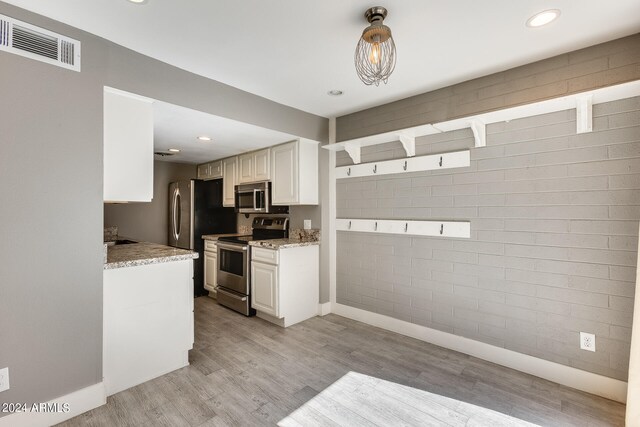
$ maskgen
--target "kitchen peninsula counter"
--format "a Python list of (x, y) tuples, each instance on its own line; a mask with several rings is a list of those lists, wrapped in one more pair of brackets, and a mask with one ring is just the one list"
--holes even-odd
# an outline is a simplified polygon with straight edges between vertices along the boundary
[(195, 252), (147, 242), (109, 245), (103, 273), (103, 374), (105, 390), (109, 396), (188, 365), (188, 351), (193, 348), (194, 336), (194, 316), (193, 312), (194, 286), (193, 276)]
[(198, 253), (191, 251), (158, 244), (145, 242), (116, 245), (107, 247), (107, 258), (104, 267), (105, 270), (170, 262), (194, 259), (199, 257)]

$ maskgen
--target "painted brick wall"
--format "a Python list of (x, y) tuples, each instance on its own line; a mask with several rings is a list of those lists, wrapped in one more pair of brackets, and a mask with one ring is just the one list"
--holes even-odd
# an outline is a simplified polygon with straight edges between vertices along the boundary
[[(337, 232), (337, 302), (404, 320), (621, 380), (627, 379), (640, 208), (640, 97), (594, 106), (594, 132), (576, 136), (575, 109), (487, 126), (487, 147), (475, 150), (469, 129), (419, 138), (416, 147), (417, 155), (471, 148), (471, 167), (460, 169), (337, 180), (337, 217), (342, 218), (424, 219), (470, 219), (472, 239), (448, 239)], [(363, 150), (363, 162), (404, 157), (398, 141)], [(596, 333), (596, 353), (579, 350), (579, 331)], [(338, 166), (352, 163), (343, 151), (337, 157)]]
[(435, 123), (457, 118), (534, 102), (640, 79), (640, 33), (504, 71), (350, 114), (337, 118), (337, 142), (430, 123)]

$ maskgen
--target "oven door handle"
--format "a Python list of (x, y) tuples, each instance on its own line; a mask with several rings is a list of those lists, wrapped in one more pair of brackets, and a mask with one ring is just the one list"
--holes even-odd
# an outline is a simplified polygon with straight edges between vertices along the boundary
[(217, 291), (215, 292), (220, 292), (229, 297), (239, 300), (243, 302), (247, 301), (247, 297), (246, 296), (242, 297), (239, 296), (227, 291), (219, 286), (216, 286), (214, 289)]
[(237, 245), (220, 243), (220, 241), (218, 241), (217, 246), (218, 248), (238, 252), (246, 252), (248, 248), (248, 246), (239, 246)]

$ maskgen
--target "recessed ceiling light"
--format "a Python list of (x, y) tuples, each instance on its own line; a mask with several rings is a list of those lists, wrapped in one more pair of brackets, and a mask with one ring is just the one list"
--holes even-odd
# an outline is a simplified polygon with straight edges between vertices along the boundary
[(198, 136), (197, 139), (201, 141), (211, 141), (212, 139), (211, 137), (207, 136)]
[(560, 10), (556, 9), (550, 9), (537, 13), (527, 20), (526, 25), (533, 28), (543, 26), (548, 24), (557, 19), (560, 15)]
[(168, 151), (174, 153), (179, 153), (180, 151), (179, 149), (171, 148), (169, 148)]
[(339, 90), (331, 90), (326, 93), (331, 96), (339, 96), (343, 94), (343, 91)]
[(147, 3), (147, 0), (127, 0), (130, 2), (136, 4), (142, 4)]

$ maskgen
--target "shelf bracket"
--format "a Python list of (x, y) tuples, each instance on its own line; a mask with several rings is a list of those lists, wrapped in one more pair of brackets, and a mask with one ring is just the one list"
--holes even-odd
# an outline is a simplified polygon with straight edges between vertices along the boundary
[(399, 134), (401, 135), (398, 135), (399, 140), (402, 144), (405, 151), (407, 157), (414, 157), (415, 155), (415, 137), (411, 137), (403, 134)]
[(345, 143), (344, 146), (345, 151), (346, 151), (351, 158), (354, 164), (360, 164), (361, 162), (361, 148), (360, 144), (354, 143)]
[(576, 131), (579, 135), (581, 133), (593, 132), (593, 114), (592, 110), (593, 100), (593, 95), (585, 95), (587, 96), (578, 97), (576, 100), (576, 117), (577, 127)]
[(486, 147), (486, 127), (485, 123), (479, 120), (474, 120), (468, 123), (473, 133), (475, 141), (475, 148)]

